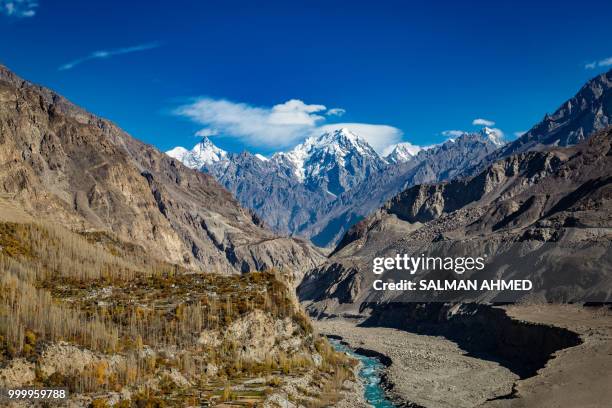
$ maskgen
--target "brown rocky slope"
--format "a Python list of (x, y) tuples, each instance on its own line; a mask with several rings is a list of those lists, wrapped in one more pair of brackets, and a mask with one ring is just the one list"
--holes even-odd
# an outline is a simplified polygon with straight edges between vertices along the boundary
[(39, 218), (51, 218), (75, 230), (103, 230), (112, 232), (122, 239), (139, 245), (158, 258), (195, 269), (226, 273), (243, 272), (276, 268), (294, 271), (298, 280), (301, 272), (318, 264), (322, 258), (311, 246), (299, 240), (277, 237), (267, 230), (210, 176), (191, 170), (152, 147), (133, 138), (109, 121), (97, 117), (79, 108), (51, 90), (26, 82), (0, 64), (0, 193), (19, 203), (29, 213)]

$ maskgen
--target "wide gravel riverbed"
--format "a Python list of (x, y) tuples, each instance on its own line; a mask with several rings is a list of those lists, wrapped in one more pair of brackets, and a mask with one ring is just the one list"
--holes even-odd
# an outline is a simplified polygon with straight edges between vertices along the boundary
[(393, 388), (389, 393), (391, 399), (414, 403), (429, 408), (452, 408), (473, 407), (481, 404), (489, 399), (508, 394), (512, 391), (512, 385), (519, 378), (516, 374), (494, 362), (483, 360), (468, 356), (455, 343), (440, 337), (418, 335), (390, 328), (365, 328), (356, 326), (354, 322), (338, 319), (317, 321), (315, 324), (320, 333), (341, 336), (353, 349), (362, 348), (375, 351), (383, 354), (391, 359), (391, 365), (384, 369)]

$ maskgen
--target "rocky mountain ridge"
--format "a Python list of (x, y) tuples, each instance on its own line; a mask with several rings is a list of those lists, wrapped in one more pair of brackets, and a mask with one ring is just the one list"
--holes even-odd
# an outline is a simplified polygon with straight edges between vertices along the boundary
[(454, 178), (464, 169), (475, 165), (498, 148), (484, 130), (477, 133), (465, 134), (436, 146), (421, 150), (412, 160), (387, 166), (384, 171), (368, 179), (352, 190), (338, 197), (313, 224), (308, 226), (305, 230), (305, 236), (309, 236), (314, 243), (321, 246), (326, 246), (330, 243), (337, 243), (351, 226), (374, 211), (386, 201), (399, 192), (410, 186), (421, 183), (433, 183)]
[(544, 149), (550, 146), (567, 146), (579, 143), (585, 140), (594, 132), (604, 129), (612, 124), (612, 69), (589, 80), (573, 97), (566, 101), (552, 114), (546, 114), (542, 120), (513, 142), (509, 143), (490, 155), (480, 164), (464, 169), (462, 176), (474, 175), (493, 162), (513, 154), (533, 150)]
[(565, 146), (577, 144), (589, 137), (593, 132), (604, 129), (611, 125), (612, 109), (612, 69), (588, 81), (577, 93), (574, 97), (565, 102), (552, 114), (546, 114), (543, 120), (526, 133), (500, 151), (498, 155), (502, 156), (534, 149), (539, 145), (550, 146)]

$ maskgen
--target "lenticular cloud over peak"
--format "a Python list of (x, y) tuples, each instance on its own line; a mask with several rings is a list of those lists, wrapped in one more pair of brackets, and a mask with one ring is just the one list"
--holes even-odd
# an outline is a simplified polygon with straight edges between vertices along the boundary
[(342, 128), (347, 128), (367, 141), (380, 154), (387, 147), (400, 141), (403, 132), (393, 126), (361, 123), (326, 123), (327, 119), (344, 114), (344, 109), (338, 108), (329, 109), (323, 104), (309, 104), (299, 99), (294, 99), (269, 107), (256, 106), (245, 103), (235, 102), (225, 99), (218, 99), (207, 97), (200, 97), (187, 104), (181, 106), (174, 111), (176, 115), (182, 116), (206, 127), (197, 133), (204, 134), (210, 129), (214, 129), (216, 134), (224, 137), (235, 138), (248, 146), (264, 148), (271, 150), (281, 150), (293, 146), (311, 136)]

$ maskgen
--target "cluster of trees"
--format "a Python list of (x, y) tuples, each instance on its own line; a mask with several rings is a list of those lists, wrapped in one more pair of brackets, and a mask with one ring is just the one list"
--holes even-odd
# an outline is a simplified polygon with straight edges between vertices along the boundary
[[(259, 376), (274, 378), (315, 371), (321, 390), (320, 401), (336, 398), (344, 380), (352, 377), (352, 362), (342, 354), (336, 353), (326, 341), (316, 336), (308, 319), (278, 272), (254, 273), (237, 276), (195, 273), (152, 259), (139, 247), (123, 243), (104, 233), (77, 234), (52, 224), (30, 224), (0, 223), (0, 367), (16, 357), (23, 357), (36, 364), (47, 346), (62, 341), (90, 350), (98, 357), (81, 372), (57, 372), (47, 377), (37, 370), (37, 382), (46, 385), (69, 387), (73, 392), (86, 393), (121, 390), (125, 386), (135, 387), (168, 370), (177, 370), (197, 388), (218, 384), (219, 398), (230, 398), (225, 385), (229, 380)], [(224, 338), (223, 334), (233, 323), (256, 311), (263, 312), (274, 320), (290, 319), (298, 329), (293, 335), (303, 340), (300, 350), (270, 352), (263, 361), (245, 358), (241, 345)], [(219, 333), (220, 343), (214, 346), (199, 344), (198, 337), (204, 330)], [(322, 356), (322, 363), (316, 365), (311, 357), (314, 352)], [(214, 374), (208, 369), (215, 366)]]

